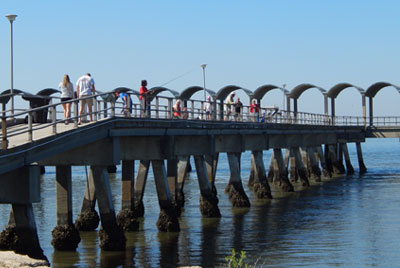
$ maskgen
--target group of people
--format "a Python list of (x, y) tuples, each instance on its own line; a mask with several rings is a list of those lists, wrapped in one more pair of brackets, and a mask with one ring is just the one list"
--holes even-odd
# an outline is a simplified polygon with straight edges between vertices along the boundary
[[(76, 93), (68, 75), (65, 74), (62, 81), (58, 86), (61, 90), (61, 100), (64, 110), (65, 124), (68, 124), (68, 119), (70, 118), (72, 102), (67, 102), (73, 99), (79, 98), (79, 115), (78, 124), (82, 124), (82, 116), (87, 104), (90, 121), (92, 121), (92, 105), (93, 105), (91, 96), (95, 94), (95, 83), (89, 72), (77, 79), (76, 86)], [(232, 114), (235, 121), (242, 121), (242, 114), (243, 104), (238, 96), (235, 101), (235, 92), (231, 92), (225, 100), (225, 115), (224, 120), (229, 120)], [(142, 79), (139, 95), (142, 107), (142, 117), (150, 117), (151, 112), (149, 95), (153, 93), (152, 91), (147, 89), (147, 81)], [(126, 116), (130, 116), (132, 112), (132, 100), (126, 92), (115, 91), (115, 96), (121, 98), (123, 105), (121, 112)], [(188, 119), (188, 112), (186, 107), (181, 108), (181, 100), (177, 100), (173, 106), (173, 118)], [(214, 107), (210, 96), (208, 96), (203, 106), (205, 116), (204, 119), (209, 120), (213, 119)], [(259, 122), (259, 113), (260, 107), (256, 100), (252, 98), (249, 111), (251, 120), (255, 122)]]
[(58, 86), (61, 90), (61, 99), (62, 105), (64, 110), (65, 124), (68, 124), (71, 112), (71, 108), (72, 102), (66, 102), (76, 98), (80, 98), (79, 102), (80, 106), (79, 111), (79, 115), (78, 124), (82, 124), (82, 116), (85, 109), (86, 105), (88, 106), (88, 112), (90, 120), (92, 121), (92, 100), (91, 96), (95, 94), (95, 83), (90, 73), (86, 73), (77, 80), (76, 85), (76, 92), (74, 92), (74, 88), (71, 82), (68, 74), (65, 74), (62, 81)]
[[(73, 99), (79, 98), (79, 109), (78, 116), (79, 114), (78, 125), (82, 124), (82, 116), (85, 110), (86, 105), (88, 108), (88, 114), (91, 122), (93, 119), (92, 114), (92, 110), (93, 102), (91, 96), (95, 94), (95, 82), (90, 73), (86, 73), (77, 80), (76, 85), (76, 91), (74, 91), (74, 87), (70, 80), (68, 73), (63, 76), (62, 82), (59, 83), (58, 87), (61, 91), (61, 100), (64, 111), (65, 124), (67, 125), (71, 114), (71, 110), (72, 102), (68, 102)], [(147, 89), (147, 80), (141, 80), (140, 94), (139, 98), (142, 104), (143, 109), (143, 117), (150, 117), (150, 101), (148, 95), (152, 94), (152, 91)], [(123, 103), (123, 108), (121, 112), (128, 116), (132, 113), (132, 100), (127, 93), (117, 91), (115, 94), (117, 98), (120, 97)]]
[[(233, 113), (234, 120), (237, 121), (242, 121), (242, 117), (243, 103), (241, 102), (239, 97), (238, 96), (235, 102), (235, 92), (231, 92), (225, 100), (225, 115), (224, 120), (230, 120), (230, 117)], [(259, 112), (260, 108), (258, 103), (257, 103), (256, 99), (252, 99), (251, 102), (249, 111), (251, 120), (255, 122), (259, 122)]]
[[(142, 109), (142, 117), (150, 117), (151, 110), (150, 107), (150, 100), (149, 95), (153, 94), (153, 91), (147, 89), (147, 83), (146, 79), (141, 81), (141, 86), (139, 92), (139, 99), (141, 103)], [(130, 116), (132, 112), (132, 100), (129, 95), (125, 92), (116, 91), (115, 94), (116, 98), (120, 97), (123, 103), (123, 107), (121, 111), (126, 117)]]

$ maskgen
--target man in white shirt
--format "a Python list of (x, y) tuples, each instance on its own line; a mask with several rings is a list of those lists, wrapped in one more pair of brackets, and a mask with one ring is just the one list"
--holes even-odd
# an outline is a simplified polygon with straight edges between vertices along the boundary
[[(76, 89), (78, 98), (82, 98), (90, 96), (95, 94), (95, 83), (93, 79), (90, 74), (91, 73), (87, 73), (79, 78), (76, 83)], [(92, 121), (92, 98), (88, 98), (86, 99), (81, 99), (80, 101), (79, 116), (78, 124), (81, 124), (82, 116), (86, 103), (88, 106), (88, 111), (89, 113), (90, 121)]]

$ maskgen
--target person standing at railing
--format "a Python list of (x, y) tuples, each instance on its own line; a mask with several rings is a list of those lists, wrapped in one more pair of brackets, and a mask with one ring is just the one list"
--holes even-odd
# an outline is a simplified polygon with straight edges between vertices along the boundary
[(235, 104), (234, 105), (235, 112), (234, 117), (235, 117), (235, 121), (241, 121), (242, 111), (243, 104), (242, 103), (240, 100), (239, 96), (236, 100)]
[[(73, 85), (70, 81), (69, 75), (65, 74), (62, 81), (58, 86), (61, 90), (61, 102), (65, 102), (73, 99), (74, 97), (74, 92)], [(70, 122), (69, 121), (71, 106), (71, 102), (67, 103), (62, 103), (62, 104), (64, 111), (65, 123), (66, 125)]]
[(256, 99), (252, 99), (250, 107), (250, 115), (253, 122), (259, 122), (259, 105), (257, 103)]
[(213, 107), (211, 100), (211, 96), (209, 96), (208, 95), (207, 100), (204, 104), (203, 108), (205, 113), (205, 118), (206, 120), (210, 120), (212, 119)]
[(175, 103), (172, 108), (173, 110), (173, 118), (178, 119), (182, 118), (181, 117), (181, 105), (180, 107), (181, 101), (178, 99)]
[(234, 99), (235, 93), (233, 92), (229, 94), (225, 101), (225, 119), (223, 120), (229, 120), (229, 117), (232, 111), (233, 107), (234, 103), (235, 105), (235, 101)]
[[(79, 78), (76, 83), (76, 89), (78, 98), (83, 98), (91, 96), (95, 94), (95, 84), (94, 80), (91, 76), (89, 72)], [(86, 99), (81, 99), (79, 103), (80, 104), (79, 113), (79, 117), (78, 124), (80, 125), (82, 122), (82, 115), (86, 105), (87, 103), (90, 121), (94, 120), (93, 119), (92, 114), (92, 98), (88, 98)]]
[(142, 117), (151, 117), (150, 102), (149, 94), (152, 94), (152, 91), (147, 89), (147, 82), (146, 80), (142, 80), (141, 82), (141, 86), (139, 92), (139, 99), (141, 103), (142, 107)]

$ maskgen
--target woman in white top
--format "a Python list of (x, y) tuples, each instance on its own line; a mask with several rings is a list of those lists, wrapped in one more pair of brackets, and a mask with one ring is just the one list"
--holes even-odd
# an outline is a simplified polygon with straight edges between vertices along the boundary
[[(63, 78), (63, 81), (59, 84), (58, 88), (62, 89), (61, 90), (61, 102), (63, 102), (71, 100), (74, 98), (74, 91), (73, 86), (68, 75), (66, 73)], [(71, 102), (67, 103), (62, 103), (62, 105), (64, 109), (65, 124), (68, 124), (68, 119), (70, 116)]]

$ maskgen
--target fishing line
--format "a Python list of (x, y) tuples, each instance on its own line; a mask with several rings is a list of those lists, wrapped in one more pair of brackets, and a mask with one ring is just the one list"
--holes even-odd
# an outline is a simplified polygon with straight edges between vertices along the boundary
[(172, 79), (161, 85), (161, 87), (166, 85), (169, 84), (169, 83), (174, 81), (187, 75), (195, 70), (195, 68), (192, 69)]

